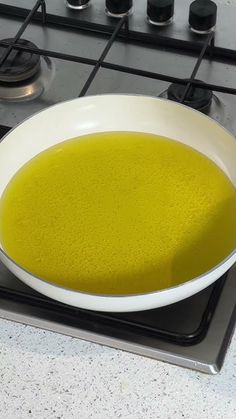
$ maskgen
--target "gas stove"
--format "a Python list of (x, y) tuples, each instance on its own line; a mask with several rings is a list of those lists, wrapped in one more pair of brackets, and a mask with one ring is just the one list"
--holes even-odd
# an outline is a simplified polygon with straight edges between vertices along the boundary
[[(29, 116), (53, 104), (88, 94), (121, 93), (143, 94), (178, 101), (207, 114), (236, 135), (236, 121), (234, 114), (236, 103), (236, 44), (234, 19), (236, 7), (226, 0), (215, 3), (199, 0), (190, 4), (181, 0), (135, 0), (112, 0), (47, 0), (20, 0), (8, 0), (0, 3), (0, 136)], [(66, 334), (212, 374), (216, 373), (221, 369), (236, 321), (236, 266), (213, 285), (196, 295), (173, 305), (154, 310), (132, 313), (99, 313), (70, 307), (44, 297), (22, 283), (0, 263), (0, 317)]]

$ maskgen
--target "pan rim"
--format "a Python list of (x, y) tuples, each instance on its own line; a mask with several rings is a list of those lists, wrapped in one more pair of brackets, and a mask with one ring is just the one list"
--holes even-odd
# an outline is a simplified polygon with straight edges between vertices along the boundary
[[(100, 294), (83, 291), (78, 290), (59, 285), (39, 277), (35, 275), (17, 263), (0, 247), (0, 253), (12, 264), (33, 278), (49, 286), (75, 294), (89, 296), (97, 298), (115, 299), (133, 299), (138, 297), (159, 295), (171, 291), (178, 290), (186, 285), (194, 284), (205, 277), (210, 275), (236, 255), (236, 248), (225, 258), (211, 269), (196, 277), (183, 282), (177, 285), (159, 290), (141, 293), (123, 294)], [(0, 141), (0, 147), (10, 134), (27, 121), (36, 116), (51, 109), (62, 106), (69, 103), (80, 101), (92, 100), (92, 98), (119, 97), (125, 98), (130, 97), (170, 103), (174, 107), (180, 107), (191, 113), (195, 113), (206, 119), (221, 129), (233, 139), (234, 138), (233, 134), (219, 123), (208, 116), (209, 115), (202, 114), (197, 110), (190, 108), (186, 105), (171, 101), (171, 100), (150, 95), (134, 94), (128, 94), (122, 93), (116, 94), (111, 93), (107, 94), (86, 95), (86, 97), (70, 99), (66, 101), (60, 102), (41, 110), (26, 118), (14, 127), (3, 136)]]

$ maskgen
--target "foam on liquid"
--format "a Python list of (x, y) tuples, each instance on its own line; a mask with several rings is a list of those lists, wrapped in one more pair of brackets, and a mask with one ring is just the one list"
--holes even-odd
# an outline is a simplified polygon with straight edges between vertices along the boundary
[(65, 141), (39, 154), (20, 169), (8, 184), (0, 200), (0, 241), (5, 252), (19, 264), (32, 273), (53, 283), (70, 288), (93, 293), (113, 294), (140, 293), (162, 289), (191, 279), (207, 271), (223, 260), (236, 246), (236, 190), (222, 170), (208, 158), (189, 147), (175, 141), (149, 134), (120, 132), (109, 132), (90, 135)]

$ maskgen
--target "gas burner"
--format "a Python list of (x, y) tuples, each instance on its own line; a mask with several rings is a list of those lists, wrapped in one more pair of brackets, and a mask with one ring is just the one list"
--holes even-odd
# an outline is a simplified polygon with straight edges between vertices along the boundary
[[(0, 68), (0, 82), (8, 83), (12, 83), (24, 81), (30, 78), (36, 74), (40, 69), (40, 56), (30, 52), (26, 51), (15, 50), (13, 49), (5, 61)], [(36, 45), (29, 41), (21, 38), (18, 42), (20, 45), (29, 47), (33, 48), (37, 48)], [(0, 59), (5, 51), (7, 47), (0, 46)], [(14, 41), (13, 39), (9, 38), (2, 41), (10, 43)]]
[[(213, 92), (210, 90), (202, 89), (201, 87), (197, 87), (191, 86), (183, 102), (186, 105), (192, 108), (204, 113), (208, 113), (210, 109), (212, 101)], [(167, 95), (168, 99), (178, 102), (180, 102), (184, 94), (187, 85), (182, 85), (174, 83), (168, 87), (167, 91)]]
[[(222, 98), (214, 94), (210, 91), (204, 89), (196, 88), (193, 90), (200, 90), (205, 92), (211, 92), (211, 98), (209, 105), (207, 106), (208, 100), (207, 102), (207, 97), (210, 98), (210, 94), (204, 96), (205, 104), (205, 110), (203, 105), (199, 109), (195, 106), (190, 106), (194, 104), (201, 104), (200, 98), (198, 101), (198, 96), (196, 97), (196, 101), (190, 104), (189, 97), (188, 97), (187, 101), (184, 101), (184, 105), (192, 107), (192, 108), (204, 113), (224, 126), (232, 119), (232, 115), (226, 107)], [(185, 86), (181, 85), (171, 84), (169, 88), (161, 92), (158, 97), (165, 99), (173, 100), (177, 102), (181, 101), (176, 99), (171, 98), (170, 90), (172, 90), (172, 86), (177, 86), (183, 88), (179, 90), (178, 89), (179, 93), (183, 92)], [(181, 97), (181, 93), (178, 97)], [(175, 93), (175, 88), (174, 91)]]
[[(42, 94), (50, 84), (54, 75), (54, 65), (48, 57), (40, 57), (40, 55), (25, 51), (15, 50), (13, 49), (6, 60), (0, 68), (0, 100), (11, 101), (21, 101), (34, 99)], [(33, 48), (37, 48), (37, 46), (28, 40), (20, 39), (18, 42), (19, 44)], [(6, 48), (0, 45), (0, 59)], [(9, 43), (13, 40), (9, 38), (3, 40)]]

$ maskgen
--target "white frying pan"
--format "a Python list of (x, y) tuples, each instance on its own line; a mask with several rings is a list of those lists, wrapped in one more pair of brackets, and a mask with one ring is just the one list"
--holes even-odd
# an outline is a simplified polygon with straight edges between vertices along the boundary
[[(47, 148), (67, 139), (81, 135), (97, 132), (112, 131), (137, 131), (157, 134), (178, 140), (198, 150), (213, 160), (226, 174), (236, 187), (236, 141), (234, 137), (214, 121), (198, 112), (170, 101), (142, 96), (116, 95), (103, 95), (101, 96), (92, 96), (58, 104), (39, 113), (28, 119), (7, 134), (0, 144), (0, 197), (9, 181), (22, 165)], [(70, 305), (88, 309), (106, 311), (135, 311), (155, 308), (174, 303), (193, 295), (211, 284), (224, 274), (236, 261), (236, 249), (224, 260), (210, 271), (196, 278), (177, 286), (159, 291), (144, 294), (121, 296), (94, 295), (71, 290), (54, 285), (38, 278), (27, 272), (11, 260), (2, 249), (0, 244), (0, 259), (17, 277), (32, 288), (49, 297)]]

